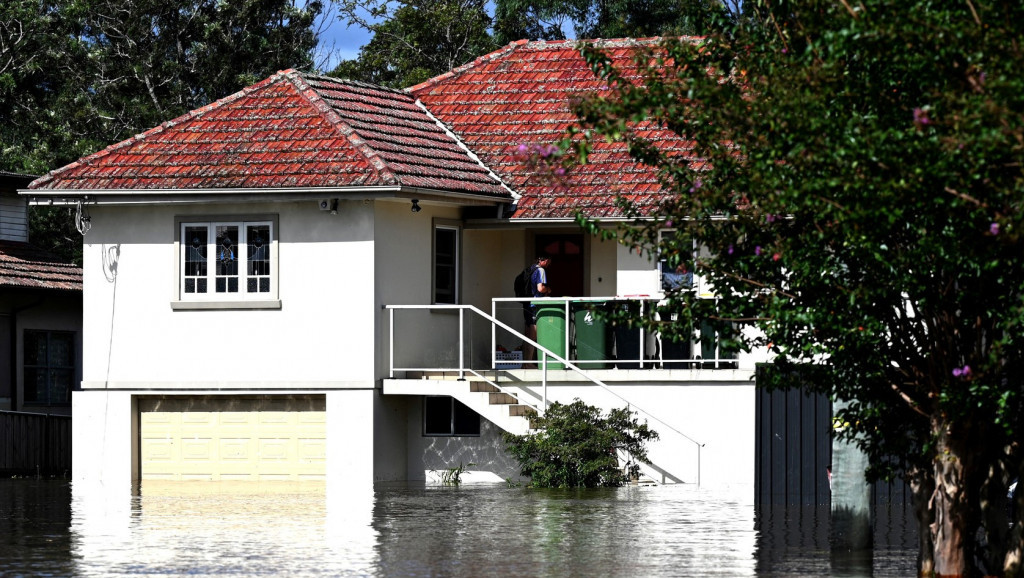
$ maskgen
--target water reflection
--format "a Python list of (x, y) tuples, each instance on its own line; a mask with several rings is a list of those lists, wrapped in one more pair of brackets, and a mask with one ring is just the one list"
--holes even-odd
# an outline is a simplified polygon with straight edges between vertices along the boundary
[(0, 575), (138, 576), (275, 575), (316, 576), (692, 576), (913, 576), (915, 534), (902, 510), (886, 510), (878, 518), (874, 556), (850, 559), (833, 557), (828, 546), (828, 508), (774, 509), (756, 513), (752, 505), (734, 495), (682, 486), (634, 487), (613, 490), (557, 491), (511, 488), (498, 484), (453, 487), (379, 487), (371, 494), (329, 495), (322, 485), (181, 482), (147, 483), (136, 491), (75, 487), (74, 496), (66, 482), (0, 479)]

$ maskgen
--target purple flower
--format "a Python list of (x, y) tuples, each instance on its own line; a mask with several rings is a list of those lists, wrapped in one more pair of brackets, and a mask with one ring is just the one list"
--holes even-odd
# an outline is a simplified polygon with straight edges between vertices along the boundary
[(673, 223), (674, 222), (670, 219), (668, 220), (666, 220), (665, 225), (667, 227), (672, 227)]
[(755, 251), (754, 252), (756, 256), (760, 256), (762, 252), (762, 248), (759, 245), (755, 247)]
[(772, 223), (776, 220), (776, 216), (772, 214), (768, 214), (765, 218), (767, 223)]
[(955, 377), (959, 377), (963, 374), (961, 368), (954, 368), (952, 371), (952, 375)]
[(557, 176), (564, 176), (566, 172), (565, 168), (563, 167), (556, 167), (553, 172)]
[(695, 192), (700, 189), (703, 185), (702, 180), (698, 177), (694, 182), (693, 186), (690, 189), (690, 193)]
[(992, 235), (998, 235), (1000, 231), (1000, 226), (998, 222), (992, 222), (990, 226), (989, 233)]
[(524, 156), (527, 152), (529, 147), (525, 144), (520, 144), (517, 149), (518, 153)]
[(729, 255), (733, 254), (734, 250), (734, 245), (730, 244), (728, 247), (727, 252)]
[(923, 108), (918, 107), (913, 109), (913, 122), (918, 125), (921, 126), (927, 125), (931, 122), (926, 110)]
[(966, 378), (971, 374), (971, 370), (969, 365), (965, 365), (961, 368), (955, 368), (951, 371), (954, 377), (961, 377)]

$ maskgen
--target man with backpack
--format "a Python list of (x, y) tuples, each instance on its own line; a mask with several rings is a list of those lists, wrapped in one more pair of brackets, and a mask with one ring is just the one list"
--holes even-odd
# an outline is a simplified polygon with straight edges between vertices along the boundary
[[(541, 255), (536, 258), (535, 262), (521, 273), (516, 279), (515, 290), (517, 297), (525, 297), (538, 298), (550, 295), (551, 290), (547, 283), (546, 268), (550, 265), (551, 259), (549, 255)], [(533, 341), (537, 341), (537, 307), (528, 301), (523, 303), (523, 312), (527, 337)], [(536, 368), (536, 363), (528, 363), (534, 359), (536, 349), (532, 344), (524, 343), (523, 350), (524, 368)]]

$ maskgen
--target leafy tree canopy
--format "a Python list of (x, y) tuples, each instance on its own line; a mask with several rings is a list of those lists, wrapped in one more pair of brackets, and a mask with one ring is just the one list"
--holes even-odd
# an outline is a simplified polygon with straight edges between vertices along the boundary
[[(860, 440), (880, 474), (900, 474), (912, 484), (922, 535), (922, 572), (945, 575), (1022, 574), (1021, 506), (1008, 525), (1005, 488), (1022, 470), (1021, 438), (1024, 433), (1024, 269), (1020, 265), (1024, 168), (1024, 6), (1017, 2), (976, 3), (953, 1), (750, 2), (751, 18), (718, 23), (703, 42), (667, 42), (644, 83), (623, 82), (597, 51), (586, 51), (595, 70), (618, 88), (613, 95), (581, 103), (578, 113), (589, 130), (566, 142), (585, 160), (590, 138), (625, 139), (635, 156), (657, 168), (666, 186), (678, 193), (653, 220), (639, 219), (623, 233), (623, 242), (657, 253), (692, 255), (693, 248), (675, 239), (696, 238), (708, 248), (695, 260), (696, 272), (711, 282), (719, 298), (703, 301), (685, 292), (673, 296), (667, 310), (685, 321), (709, 319), (723, 331), (748, 325), (758, 330), (733, 335), (746, 346), (768, 346), (782, 372), (797, 363), (810, 364), (808, 386), (851, 403), (840, 416), (844, 436)], [(699, 174), (635, 136), (628, 128), (643, 118), (687, 136), (710, 164)], [(659, 235), (667, 227), (685, 235)]]
[(704, 33), (715, 15), (735, 17), (740, 14), (742, 2), (713, 0), (495, 0), (495, 34), (501, 45), (524, 38), (554, 40), (565, 39), (564, 30), (571, 27), (576, 38), (584, 39), (667, 36)]
[[(234, 92), (284, 68), (310, 69), (317, 39), (313, 24), (323, 8), (319, 0), (241, 0), (237, 1), (197, 0), (170, 3), (156, 0), (8, 0), (0, 4), (0, 169), (39, 175)], [(55, 250), (70, 246), (62, 235), (75, 232), (66, 211), (33, 210), (32, 241)], [(60, 250), (64, 258), (75, 259), (74, 251)]]
[[(622, 486), (639, 475), (640, 468), (638, 462), (647, 462), (646, 442), (658, 439), (658, 434), (639, 422), (627, 408), (613, 409), (604, 417), (601, 410), (576, 399), (571, 404), (552, 403), (543, 417), (534, 419), (539, 433), (520, 436), (506, 433), (504, 437), (508, 452), (519, 462), (522, 475), (529, 476), (533, 486), (572, 488), (610, 486)], [(624, 469), (619, 464), (619, 451), (629, 457), (629, 462)]]
[(358, 58), (341, 62), (329, 75), (363, 81), (396, 88), (408, 87), (448, 71), (498, 47), (488, 32), (492, 18), (486, 13), (484, 0), (413, 0), (397, 3), (375, 0), (361, 1), (349, 0), (340, 6), (341, 16), (351, 25), (355, 24), (374, 33), (369, 43), (361, 48)]

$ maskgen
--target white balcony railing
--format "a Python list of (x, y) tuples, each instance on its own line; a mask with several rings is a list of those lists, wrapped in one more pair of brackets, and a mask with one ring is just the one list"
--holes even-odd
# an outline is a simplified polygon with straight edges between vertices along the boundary
[[(551, 368), (574, 373), (626, 403), (630, 409), (658, 423), (662, 432), (666, 430), (693, 444), (696, 449), (696, 484), (700, 485), (700, 456), (702, 444), (620, 394), (572, 360), (537, 341), (532, 340), (507, 323), (470, 305), (386, 305), (389, 315), (389, 377), (395, 379), (398, 372), (442, 372), (457, 371), (461, 380), (468, 372), (492, 383), (482, 372), (500, 369), (496, 354), (496, 348), (499, 338), (506, 337), (527, 343), (536, 348), (541, 390), (541, 403), (537, 411), (543, 416), (548, 406), (548, 379)], [(481, 355), (479, 340), (482, 331), (491, 336), (485, 346), (489, 355)], [(565, 300), (566, 324), (572, 308), (569, 300)], [(636, 363), (642, 366), (645, 360), (639, 356)]]

